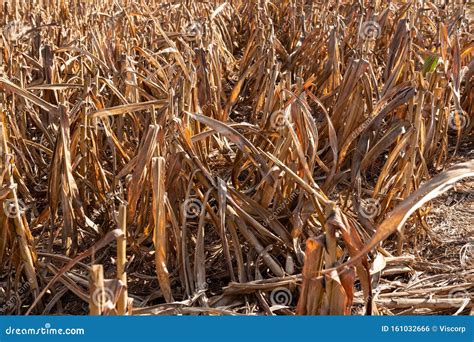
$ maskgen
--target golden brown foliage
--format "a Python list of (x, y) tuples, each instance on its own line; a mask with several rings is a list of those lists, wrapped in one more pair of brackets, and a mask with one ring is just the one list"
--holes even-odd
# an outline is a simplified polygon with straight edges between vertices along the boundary
[[(91, 313), (168, 314), (178, 313), (229, 314), (352, 314), (355, 292), (361, 290), (366, 314), (376, 314), (391, 304), (373, 300), (372, 292), (392, 255), (382, 245), (395, 231), (401, 232), (405, 222), (426, 226), (427, 203), (461, 178), (474, 176), (474, 161), (466, 162), (429, 180), (452, 156), (449, 148), (472, 138), (474, 103), (474, 48), (470, 7), (427, 1), (207, 1), (6, 1), (0, 13), (0, 203), (0, 279), (4, 298), (20, 297), (1, 308), (5, 313), (85, 313), (89, 302)], [(460, 300), (445, 301), (442, 296), (426, 306), (456, 313)], [(472, 307), (472, 301), (463, 302), (459, 313)]]

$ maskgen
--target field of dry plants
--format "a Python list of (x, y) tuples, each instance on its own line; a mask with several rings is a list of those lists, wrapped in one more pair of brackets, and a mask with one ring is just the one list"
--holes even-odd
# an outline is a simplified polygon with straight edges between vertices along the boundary
[(474, 314), (474, 35), (474, 5), (465, 1), (394, 0), (232, 0), (224, 1), (90, 0), (6, 0), (0, 12), (0, 264), (0, 314), (261, 315), (327, 315)]

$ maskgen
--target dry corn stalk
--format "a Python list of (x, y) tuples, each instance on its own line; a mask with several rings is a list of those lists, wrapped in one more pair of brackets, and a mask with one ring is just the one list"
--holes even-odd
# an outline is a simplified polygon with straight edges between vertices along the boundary
[[(423, 184), (450, 163), (453, 153), (469, 160), (472, 148), (474, 63), (469, 11), (457, 4), (441, 7), (434, 1), (353, 2), (348, 0), (304, 3), (296, 1), (169, 2), (152, 0), (147, 2), (111, 1), (80, 3), (76, 1), (6, 2), (0, 12), (0, 59), (1, 147), (0, 202), (10, 201), (17, 212), (22, 200), (32, 206), (26, 212), (10, 218), (0, 212), (0, 276), (7, 279), (8, 288), (19, 288), (22, 281), (32, 281), (33, 296), (24, 294), (20, 311), (40, 313), (65, 299), (71, 290), (79, 300), (87, 300), (88, 271), (78, 260), (100, 258), (108, 274), (115, 271), (128, 290), (119, 290), (119, 313), (126, 311), (127, 291), (140, 308), (128, 313), (161, 313), (294, 313), (292, 304), (276, 306), (267, 300), (274, 284), (283, 284), (299, 301), (297, 313), (349, 314), (361, 306), (355, 302), (361, 298), (367, 313), (376, 313), (378, 300), (371, 306), (371, 284), (378, 284), (372, 267), (379, 256), (395, 253), (389, 236), (407, 223), (409, 233), (420, 239), (430, 232), (427, 220), (431, 200), (452, 180), (461, 180), (456, 171), (445, 174), (435, 190)], [(128, 235), (111, 244), (117, 211), (122, 212), (118, 227)], [(324, 235), (324, 251), (303, 242)], [(301, 295), (298, 286), (301, 272), (318, 274), (315, 284), (303, 276)], [(245, 298), (225, 289), (245, 289)], [(451, 282), (467, 282), (464, 273)], [(355, 293), (355, 283), (361, 284), (361, 294)], [(470, 174), (470, 165), (458, 168)], [(404, 312), (390, 307), (388, 314)]]
[(117, 313), (120, 315), (125, 315), (128, 311), (128, 298), (127, 277), (126, 268), (127, 240), (127, 235), (126, 212), (126, 204), (121, 204), (119, 208), (118, 219), (118, 225), (123, 235), (117, 237), (117, 278), (121, 283), (123, 287), (120, 293), (119, 297), (117, 301)]
[(89, 307), (89, 311), (90, 315), (101, 315), (104, 310), (104, 304), (106, 303), (106, 299), (104, 282), (103, 265), (93, 265), (92, 268), (90, 278), (90, 286)]

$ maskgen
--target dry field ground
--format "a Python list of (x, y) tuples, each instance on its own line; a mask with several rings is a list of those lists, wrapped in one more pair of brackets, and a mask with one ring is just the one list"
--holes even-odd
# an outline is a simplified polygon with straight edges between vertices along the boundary
[(0, 314), (26, 314), (161, 315), (166, 314), (217, 315), (329, 315), (474, 314), (474, 4), (466, 1), (268, 0), (191, 1), (123, 0), (6, 0), (0, 6), (0, 284)]

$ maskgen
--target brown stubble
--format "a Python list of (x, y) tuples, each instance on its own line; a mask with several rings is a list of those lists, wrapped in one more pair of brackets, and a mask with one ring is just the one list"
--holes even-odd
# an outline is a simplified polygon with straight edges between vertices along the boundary
[[(1, 142), (0, 204), (11, 200), (19, 214), (11, 217), (0, 211), (0, 273), (9, 271), (8, 282), (26, 279), (34, 285), (18, 312), (41, 313), (42, 304), (66, 303), (69, 290), (78, 294), (78, 302), (88, 301), (90, 270), (66, 262), (88, 255), (87, 264), (102, 264), (105, 278), (117, 272), (140, 314), (178, 311), (183, 308), (204, 313), (245, 313), (350, 314), (354, 308), (355, 282), (360, 283), (366, 313), (378, 312), (372, 297), (374, 259), (389, 256), (390, 235), (407, 227), (427, 226), (425, 220), (432, 199), (447, 189), (444, 185), (460, 179), (459, 172), (471, 173), (472, 165), (466, 163), (430, 182), (472, 134), (474, 52), (467, 19), (459, 16), (455, 5), (442, 9), (427, 1), (396, 1), (389, 5), (364, 6), (352, 1), (301, 2), (280, 0), (272, 2), (242, 1), (210, 3), (150, 1), (43, 2), (43, 7), (32, 2), (1, 6), (0, 64)], [(269, 294), (279, 285), (289, 288), (295, 300), (284, 308), (274, 307)], [(126, 226), (126, 236), (119, 238), (120, 254), (109, 235), (106, 246), (99, 242), (112, 230)], [(375, 216), (366, 217), (360, 213), (367, 199), (379, 204)], [(377, 21), (376, 38), (366, 38), (365, 23)], [(122, 292), (120, 299), (120, 314), (130, 306)], [(188, 213), (185, 203), (197, 203), (197, 212)], [(81, 277), (80, 285), (72, 286), (74, 277)], [(433, 70), (429, 60), (439, 57)]]

